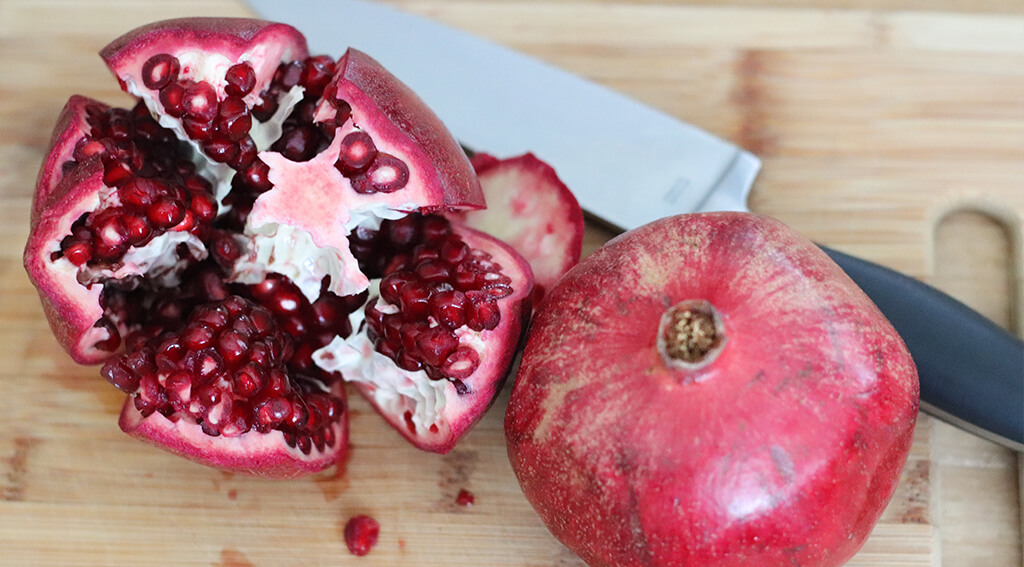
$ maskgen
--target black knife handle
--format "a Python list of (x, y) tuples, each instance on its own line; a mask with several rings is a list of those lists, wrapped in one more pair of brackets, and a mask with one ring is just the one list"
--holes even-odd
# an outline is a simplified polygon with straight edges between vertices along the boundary
[(822, 246), (825, 252), (857, 283), (887, 317), (906, 344), (917, 366), (920, 383), (922, 408), (941, 419), (1018, 451), (1024, 451), (1024, 342), (967, 306), (933, 287), (892, 270)]

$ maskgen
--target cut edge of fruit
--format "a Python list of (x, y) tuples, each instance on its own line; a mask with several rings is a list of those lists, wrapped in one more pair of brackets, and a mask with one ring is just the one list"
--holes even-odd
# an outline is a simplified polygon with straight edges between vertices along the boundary
[[(199, 425), (185, 420), (173, 421), (157, 412), (145, 417), (135, 408), (133, 396), (129, 396), (124, 403), (119, 420), (119, 427), (129, 435), (192, 461), (226, 471), (269, 478), (285, 479), (296, 478), (321, 471), (344, 459), (347, 453), (348, 439), (348, 429), (347, 420), (336, 420), (330, 427), (335, 430), (336, 443), (332, 450), (318, 451), (314, 447), (308, 456), (296, 447), (289, 447), (281, 431), (276, 430), (266, 433), (251, 431), (230, 439), (226, 444), (223, 439), (208, 436)], [(208, 450), (213, 443), (219, 444), (216, 451)]]

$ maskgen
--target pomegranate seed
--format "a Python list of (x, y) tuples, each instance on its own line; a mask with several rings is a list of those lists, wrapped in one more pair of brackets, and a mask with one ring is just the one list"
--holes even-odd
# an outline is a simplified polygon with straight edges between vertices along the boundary
[(248, 186), (254, 191), (258, 193), (262, 193), (272, 188), (273, 184), (269, 180), (269, 166), (264, 162), (258, 158), (245, 170), (244, 179)]
[(311, 97), (320, 97), (325, 88), (332, 78), (334, 73), (334, 60), (330, 56), (324, 55), (319, 55), (308, 58), (304, 63), (303, 72), (300, 81), (305, 89), (306, 96)]
[(229, 166), (238, 171), (243, 171), (250, 167), (256, 161), (258, 152), (256, 145), (252, 137), (247, 134), (237, 141), (238, 151), (237, 156), (227, 162)]
[(104, 184), (110, 187), (117, 187), (127, 182), (133, 177), (134, 173), (130, 165), (120, 160), (110, 161), (105, 167), (103, 179)]
[(446, 239), (439, 252), (439, 258), (450, 265), (458, 265), (468, 257), (469, 253), (469, 247), (462, 240), (457, 237), (451, 237)]
[(228, 68), (225, 75), (225, 91), (227, 94), (241, 97), (249, 94), (255, 86), (256, 78), (253, 68), (247, 62), (241, 62)]
[(245, 103), (240, 97), (230, 96), (220, 102), (216, 124), (216, 131), (230, 140), (236, 142), (247, 136), (252, 124), (252, 118)]
[(115, 359), (106, 363), (101, 370), (101, 375), (117, 388), (127, 393), (133, 393), (139, 388), (139, 376), (128, 368), (119, 360)]
[(408, 321), (412, 321), (425, 318), (429, 313), (429, 308), (430, 288), (423, 282), (418, 280), (414, 280), (404, 284), (399, 292), (399, 302), (401, 315)]
[(219, 138), (204, 144), (203, 149), (206, 154), (214, 161), (220, 163), (225, 163), (237, 157), (239, 150), (238, 144), (227, 139)]
[(186, 114), (198, 120), (206, 122), (210, 122), (217, 116), (218, 108), (218, 102), (216, 93), (213, 87), (208, 83), (204, 81), (193, 82), (185, 87), (181, 102)]
[(162, 197), (155, 202), (148, 210), (148, 217), (150, 221), (155, 227), (163, 229), (169, 229), (179, 224), (185, 217), (186, 210), (180, 201), (174, 200), (166, 197)]
[(400, 300), (399, 294), (401, 287), (416, 277), (414, 273), (406, 271), (397, 271), (387, 275), (381, 280), (380, 287), (380, 291), (382, 299), (387, 302), (393, 304), (398, 304)]
[(118, 188), (118, 195), (121, 201), (125, 205), (132, 206), (145, 209), (152, 205), (156, 194), (167, 192), (162, 181), (138, 177), (133, 177)]
[(500, 321), (500, 311), (496, 300), (484, 292), (476, 291), (470, 291), (465, 293), (470, 304), (467, 307), (467, 325), (472, 329), (477, 331), (492, 330), (497, 327)]
[(273, 81), (281, 86), (284, 90), (288, 90), (300, 83), (303, 72), (303, 63), (300, 61), (291, 61), (293, 62), (282, 63), (276, 71)]
[(182, 125), (186, 135), (190, 138), (200, 143), (209, 141), (212, 139), (216, 129), (212, 122), (203, 119), (190, 116), (185, 116), (182, 120)]
[(146, 242), (152, 233), (151, 228), (146, 219), (141, 213), (128, 211), (122, 218), (122, 222), (127, 230), (128, 241), (131, 245), (136, 246)]
[(115, 352), (121, 343), (121, 336), (116, 326), (106, 317), (101, 317), (94, 325), (95, 328), (103, 329), (107, 333), (107, 337), (95, 343), (95, 348), (109, 352)]
[(460, 346), (455, 352), (448, 356), (441, 367), (441, 372), (448, 377), (461, 380), (467, 378), (473, 374), (479, 366), (479, 355), (473, 348), (466, 346)]
[(262, 94), (259, 102), (253, 106), (251, 112), (254, 118), (261, 122), (265, 122), (271, 119), (278, 110), (278, 94), (272, 91), (267, 91)]
[(73, 152), (74, 159), (78, 161), (83, 161), (92, 156), (102, 156), (113, 152), (112, 144), (108, 141), (104, 140), (98, 140), (88, 137), (84, 137), (77, 142)]
[(452, 331), (444, 327), (438, 326), (429, 329), (419, 334), (416, 339), (419, 347), (419, 352), (422, 358), (425, 363), (435, 367), (439, 366), (451, 355), (455, 352), (459, 345), (458, 340), (452, 332)]
[(342, 139), (339, 157), (335, 166), (342, 174), (348, 176), (365, 171), (372, 163), (377, 154), (376, 146), (370, 136), (362, 131), (356, 131), (348, 134)]
[(178, 58), (166, 53), (162, 53), (153, 56), (144, 63), (142, 69), (142, 77), (144, 85), (150, 89), (159, 90), (171, 82), (177, 80), (180, 69), (180, 64)]
[[(421, 229), (424, 243), (436, 245), (444, 242), (453, 234), (450, 222), (443, 217), (433, 215), (423, 217)], [(485, 252), (477, 251), (485, 254)]]
[(62, 248), (63, 256), (74, 265), (80, 267), (85, 265), (92, 257), (92, 246), (87, 242), (77, 241)]
[(111, 118), (107, 130), (108, 136), (117, 142), (126, 142), (132, 139), (134, 132), (134, 123), (127, 117), (119, 116)]
[(292, 161), (301, 162), (308, 161), (314, 157), (318, 151), (321, 135), (318, 129), (310, 125), (302, 124), (284, 131), (281, 136), (270, 148), (274, 151), (280, 152), (283, 156)]
[(430, 297), (430, 313), (438, 323), (447, 327), (453, 329), (463, 326), (466, 322), (466, 309), (468, 304), (468, 300), (463, 292), (456, 290), (449, 290), (436, 293)]
[(377, 156), (366, 172), (352, 178), (352, 186), (356, 192), (365, 194), (372, 193), (392, 193), (405, 187), (408, 182), (410, 173), (407, 165), (396, 157), (386, 153), (378, 152)]
[(449, 267), (444, 263), (438, 260), (431, 259), (418, 264), (416, 269), (416, 273), (422, 280), (430, 283), (445, 282), (449, 279), (450, 273)]
[(475, 502), (475, 498), (473, 494), (465, 489), (460, 489), (456, 497), (456, 503), (460, 506), (467, 507), (472, 506)]
[(378, 522), (371, 517), (364, 515), (360, 515), (352, 518), (347, 522), (344, 531), (344, 535), (347, 547), (352, 554), (358, 556), (366, 556), (376, 544), (379, 536), (380, 527)]
[(196, 218), (197, 222), (205, 224), (211, 223), (215, 218), (217, 213), (218, 207), (216, 200), (213, 196), (207, 193), (196, 193), (193, 197), (190, 205), (190, 209)]
[(187, 112), (183, 103), (185, 92), (185, 86), (178, 82), (171, 82), (160, 89), (159, 95), (159, 99), (166, 113), (172, 117), (179, 118), (184, 117)]
[(279, 397), (274, 397), (266, 400), (256, 407), (256, 414), (257, 426), (265, 430), (269, 430), (274, 428), (287, 420), (291, 417), (292, 409), (291, 404), (283, 398)]

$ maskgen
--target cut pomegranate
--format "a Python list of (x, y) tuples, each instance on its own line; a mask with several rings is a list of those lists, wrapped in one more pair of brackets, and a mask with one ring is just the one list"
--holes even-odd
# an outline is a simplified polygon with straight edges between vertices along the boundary
[(501, 159), (485, 153), (476, 153), (472, 160), (488, 205), (488, 209), (448, 213), (449, 217), (503, 240), (529, 260), (535, 279), (533, 302), (537, 305), (545, 292), (580, 259), (585, 225), (582, 210), (569, 188), (561, 181), (552, 167), (531, 153), (509, 158)]
[[(339, 370), (413, 443), (428, 450), (446, 451), (486, 409), (505, 376), (521, 334), (533, 282), (529, 266), (503, 243), (434, 214), (483, 207), (483, 198), (470, 162), (454, 139), (421, 100), (367, 55), (351, 49), (340, 58), (309, 56), (303, 36), (289, 26), (255, 20), (195, 18), (160, 22), (135, 30), (109, 44), (101, 54), (125, 90), (141, 100), (129, 111), (75, 95), (60, 116), (37, 185), (24, 261), (55, 335), (76, 362), (105, 363), (103, 375), (130, 395), (120, 421), (126, 431), (193, 459), (222, 468), (281, 478), (323, 469), (344, 456), (348, 428)], [(240, 312), (225, 329), (206, 320), (225, 309)], [(389, 316), (389, 334), (365, 321), (367, 312)], [(391, 303), (377, 297), (384, 277), (401, 299)], [(339, 345), (360, 350), (363, 363), (344, 357)]]

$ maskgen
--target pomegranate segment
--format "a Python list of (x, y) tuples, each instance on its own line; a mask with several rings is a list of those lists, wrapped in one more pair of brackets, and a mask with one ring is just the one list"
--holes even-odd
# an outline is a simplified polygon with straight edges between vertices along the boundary
[(140, 105), (131, 110), (113, 109), (93, 100), (77, 96), (68, 101), (54, 134), (50, 155), (44, 163), (33, 205), (32, 226), (24, 258), (29, 277), (38, 288), (51, 327), (74, 359), (84, 365), (100, 362), (118, 348), (132, 324), (119, 316), (106, 314), (99, 299), (104, 286), (139, 287), (141, 279), (157, 285), (174, 285), (187, 266), (207, 257), (203, 240), (208, 235), (219, 207), (210, 193), (211, 184), (196, 172), (189, 153), (171, 132), (159, 126)]
[[(55, 335), (76, 362), (105, 363), (102, 375), (129, 395), (120, 424), (128, 433), (210, 466), (276, 477), (300, 476), (328, 466), (345, 454), (348, 427), (339, 366), (326, 363), (329, 345), (354, 341), (369, 360), (350, 376), (367, 393), (406, 371), (429, 393), (385, 402), (380, 394), (370, 395), (376, 406), (419, 447), (445, 451), (482, 415), (503, 379), (519, 340), (533, 279), (528, 266), (503, 244), (430, 214), (483, 207), (483, 196), (470, 162), (452, 136), (423, 102), (369, 56), (351, 49), (339, 58), (308, 54), (304, 38), (290, 26), (246, 19), (193, 18), (154, 23), (119, 37), (100, 53), (125, 90), (140, 100), (130, 111), (73, 95), (59, 119), (38, 179), (24, 261)], [(389, 334), (364, 322), (366, 310), (407, 311), (404, 346), (381, 339)], [(390, 304), (369, 296), (387, 275), (401, 298)], [(373, 233), (393, 239), (368, 252)], [(416, 276), (399, 293), (399, 272)], [(226, 321), (216, 318), (225, 309), (233, 313)]]
[(337, 370), (357, 387), (398, 432), (422, 449), (445, 454), (482, 414), (502, 385), (530, 310), (532, 275), (528, 264), (507, 245), (483, 233), (452, 223), (440, 215), (425, 215), (383, 222), (379, 231), (359, 231), (352, 247), (366, 273), (376, 276), (367, 308), (352, 313), (352, 328), (361, 330), (350, 338), (339, 337), (313, 356), (317, 364), (328, 370)]
[[(131, 395), (122, 414), (129, 417), (133, 409), (143, 421), (154, 415), (162, 415), (171, 425), (160, 430), (161, 441), (180, 434), (178, 451), (195, 460), (219, 467), (218, 456), (211, 457), (203, 452), (187, 453), (185, 448), (197, 428), (208, 437), (223, 437), (222, 446), (245, 445), (251, 441), (232, 439), (278, 432), (299, 461), (314, 455), (312, 460), (326, 466), (334, 462), (345, 446), (338, 436), (344, 426), (345, 403), (339, 389), (331, 390), (330, 386), (339, 379), (335, 376), (312, 376), (293, 371), (288, 363), (296, 348), (291, 335), (281, 328), (270, 310), (237, 295), (219, 302), (204, 304), (193, 311), (184, 327), (164, 333), (106, 363), (100, 372), (109, 382)], [(282, 299), (283, 291), (274, 289), (263, 295), (267, 303), (292, 305), (292, 299)], [(145, 429), (132, 429), (136, 435), (145, 436), (158, 427), (154, 418)], [(141, 420), (125, 417), (127, 423), (136, 426)]]

